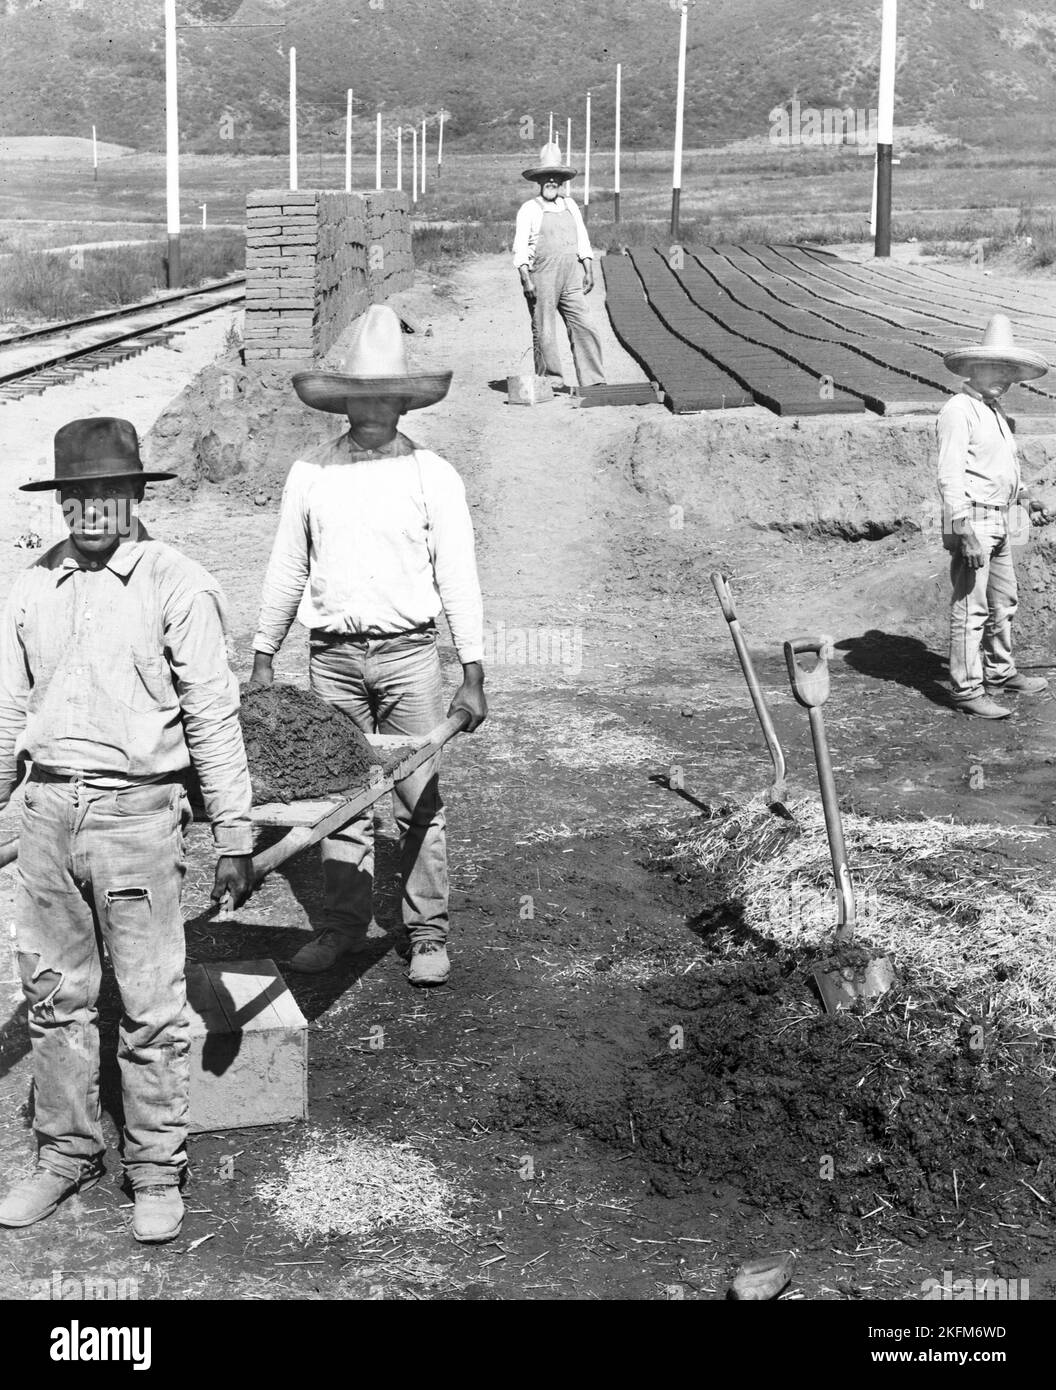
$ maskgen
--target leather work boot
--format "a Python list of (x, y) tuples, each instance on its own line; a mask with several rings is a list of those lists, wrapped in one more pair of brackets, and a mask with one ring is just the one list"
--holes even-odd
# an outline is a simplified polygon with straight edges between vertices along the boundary
[(1040, 695), (1046, 693), (1049, 688), (1049, 682), (1043, 677), (1032, 677), (1017, 673), (1001, 685), (986, 685), (985, 689), (988, 695), (999, 696), (1003, 693), (1007, 692), (1030, 695)]
[(172, 1184), (148, 1186), (134, 1190), (133, 1236), (141, 1243), (161, 1243), (174, 1239), (180, 1231), (184, 1214), (184, 1203), (178, 1187)]
[(387, 939), (388, 934), (373, 921), (354, 935), (334, 928), (326, 928), (313, 940), (301, 948), (288, 963), (288, 968), (300, 973), (319, 973), (334, 967), (344, 956), (370, 950)]
[(426, 986), (445, 984), (450, 974), (450, 963), (445, 943), (435, 941), (426, 941), (412, 945), (410, 961), (407, 977), (412, 984)]
[(954, 708), (965, 714), (992, 720), (1002, 719), (1010, 716), (1011, 710), (985, 695), (968, 701), (958, 702)]
[(0, 1205), (0, 1226), (13, 1227), (25, 1227), (50, 1216), (62, 1201), (79, 1192), (89, 1189), (99, 1181), (102, 1174), (96, 1173), (79, 1180), (65, 1177), (41, 1166), (8, 1193)]

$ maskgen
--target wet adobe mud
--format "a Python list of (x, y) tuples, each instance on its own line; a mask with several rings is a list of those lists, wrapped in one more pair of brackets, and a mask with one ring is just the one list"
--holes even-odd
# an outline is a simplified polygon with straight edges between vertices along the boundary
[(256, 804), (304, 800), (368, 784), (372, 769), (382, 761), (352, 719), (311, 691), (277, 682), (269, 687), (242, 687), (240, 717)]

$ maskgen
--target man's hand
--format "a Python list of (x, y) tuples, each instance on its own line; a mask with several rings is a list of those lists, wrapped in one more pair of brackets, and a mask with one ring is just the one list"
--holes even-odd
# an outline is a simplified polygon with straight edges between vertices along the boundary
[(593, 265), (591, 260), (587, 260), (583, 262), (583, 290), (584, 294), (590, 294), (594, 287), (594, 282)]
[(248, 684), (250, 688), (271, 686), (274, 681), (273, 659), (270, 654), (256, 652), (254, 656), (254, 663)]
[(1048, 509), (1044, 503), (1035, 499), (1020, 499), (1025, 501), (1030, 515), (1031, 524), (1037, 526), (1045, 525), (1056, 519), (1056, 513)]
[(448, 717), (452, 716), (459, 710), (465, 710), (471, 719), (465, 732), (474, 732), (487, 717), (487, 704), (483, 687), (483, 669), (480, 662), (466, 663), (463, 668), (464, 676), (463, 683), (455, 693), (448, 710)]
[(527, 300), (534, 300), (536, 296), (534, 281), (530, 272), (526, 269), (521, 269), (520, 274), (522, 290)]
[(959, 536), (960, 553), (971, 568), (978, 569), (984, 564), (984, 555), (983, 548), (973, 528), (969, 526), (967, 530)]
[(220, 905), (225, 895), (230, 895), (232, 908), (238, 908), (249, 898), (254, 888), (252, 855), (240, 855), (222, 856), (217, 863), (214, 879), (214, 885), (210, 895), (212, 902)]

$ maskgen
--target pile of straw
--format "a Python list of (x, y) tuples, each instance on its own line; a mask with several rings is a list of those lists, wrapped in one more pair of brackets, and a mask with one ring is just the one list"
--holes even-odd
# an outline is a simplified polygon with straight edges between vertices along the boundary
[(283, 1176), (266, 1180), (257, 1187), (256, 1196), (270, 1207), (279, 1223), (302, 1242), (334, 1236), (361, 1235), (399, 1226), (404, 1231), (429, 1231), (447, 1235), (460, 1229), (451, 1213), (462, 1197), (439, 1173), (434, 1164), (404, 1143), (392, 1143), (368, 1134), (335, 1141), (317, 1130), (309, 1132), (302, 1146), (282, 1160)]
[[(966, 1007), (1001, 1015), (1005, 1023), (1036, 1028), (1056, 1015), (1056, 875), (1009, 863), (996, 868), (979, 862), (979, 852), (1050, 836), (1045, 829), (957, 823), (939, 820), (885, 820), (847, 814), (844, 829), (858, 912), (855, 941), (894, 956), (903, 981), (919, 988), (949, 991)], [(805, 800), (794, 803), (795, 821), (781, 821), (756, 800), (680, 834), (670, 832), (663, 861), (667, 866), (720, 878), (727, 898), (742, 905), (744, 925), (790, 951), (824, 955), (831, 945), (837, 919), (831, 862), (820, 802)], [(751, 951), (751, 945), (732, 931), (725, 943), (731, 953)]]

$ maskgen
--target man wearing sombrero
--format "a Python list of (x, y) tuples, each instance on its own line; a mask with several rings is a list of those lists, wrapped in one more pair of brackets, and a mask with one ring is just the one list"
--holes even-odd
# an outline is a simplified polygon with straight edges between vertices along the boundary
[(536, 375), (548, 377), (557, 388), (564, 383), (557, 334), (558, 315), (565, 322), (580, 388), (604, 383), (600, 338), (589, 322), (585, 298), (593, 289), (593, 254), (579, 207), (561, 189), (577, 172), (561, 162), (561, 150), (556, 143), (543, 146), (538, 166), (523, 171), (523, 177), (539, 185), (538, 195), (523, 203), (517, 214), (513, 254), (531, 316)]
[[(461, 478), (448, 461), (414, 443), (396, 429), (402, 413), (438, 402), (448, 391), (452, 372), (421, 374), (408, 371), (400, 320), (390, 306), (375, 305), (364, 313), (348, 352), (329, 372), (300, 372), (292, 380), (301, 401), (314, 408), (348, 416), (349, 430), (292, 465), (283, 493), (279, 523), (264, 583), (251, 681), (267, 685), (273, 680), (273, 661), (296, 616), (309, 631), (310, 677), (313, 690), (349, 715), (365, 731), (415, 737), (426, 733), (445, 716), (435, 620), (444, 609), (464, 675), (447, 711), (466, 710), (472, 732), (488, 713), (483, 687), (483, 613), (474, 555), (474, 535)], [(395, 787), (396, 819), (401, 835), (402, 918), (412, 943), (408, 977), (416, 985), (442, 984), (448, 977), (448, 883), (444, 810), (438, 787), (439, 754)], [(385, 935), (373, 924), (373, 823), (369, 813), (322, 843), (323, 916), (321, 933), (292, 957), (290, 968), (312, 973), (328, 969), (348, 953), (366, 950)]]
[(966, 381), (938, 415), (938, 481), (942, 503), (944, 544), (951, 554), (950, 676), (952, 703), (965, 714), (990, 719), (1007, 718), (1012, 711), (999, 700), (1007, 693), (1038, 695), (1048, 690), (1047, 680), (1018, 673), (1012, 654), (1012, 625), (1017, 606), (1017, 587), (1011, 550), (1018, 515), (1039, 524), (1051, 518), (1041, 503), (1030, 500), (1023, 491), (1015, 440), (999, 400), (1011, 384), (1043, 376), (1049, 367), (1041, 355), (1016, 346), (1008, 318), (997, 314), (989, 321), (982, 342), (960, 348), (944, 356), (945, 367)]
[(227, 664), (222, 597), (215, 581), (201, 566), (148, 535), (135, 513), (146, 483), (175, 476), (143, 470), (135, 428), (120, 418), (74, 420), (55, 434), (55, 476), (23, 487), (24, 491), (56, 490), (69, 535), (17, 578), (0, 622), (0, 809), (21, 777), (20, 759), (31, 759), (18, 849), (17, 949), (32, 1045), (38, 1169), (0, 1201), (0, 1225), (23, 1228), (51, 1214), (64, 1199), (97, 1183), (104, 1169), (99, 1087), (100, 939), (109, 956), (123, 1004), (118, 1050), (124, 1111), (123, 1167), (134, 1194), (133, 1235), (142, 1242), (170, 1241), (180, 1232), (190, 1072), (180, 893), (185, 872), (184, 834), (192, 816), (182, 782), (194, 762), (218, 853), (212, 897), (242, 903), (251, 890), (251, 787), (238, 717), (238, 686)]

